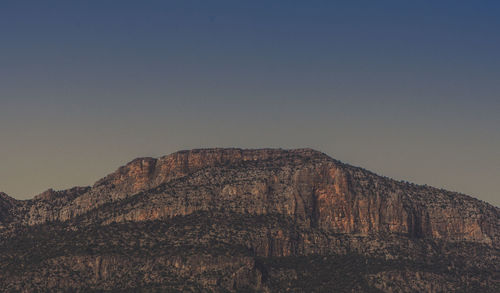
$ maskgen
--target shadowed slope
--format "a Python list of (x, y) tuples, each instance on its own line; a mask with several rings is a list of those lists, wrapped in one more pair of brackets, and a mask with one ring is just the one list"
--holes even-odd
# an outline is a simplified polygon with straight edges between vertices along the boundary
[[(342, 163), (312, 149), (282, 150), (202, 149), (178, 152), (158, 159), (150, 158), (136, 159), (89, 187), (74, 188), (66, 191), (48, 191), (28, 201), (15, 201), (5, 196), (0, 197), (0, 213), (4, 222), (2, 247), (9, 253), (5, 263), (13, 270), (24, 271), (19, 265), (37, 259), (36, 265), (52, 279), (58, 280), (63, 277), (62, 271), (47, 269), (50, 265), (67, 266), (87, 277), (77, 278), (65, 285), (48, 284), (38, 271), (25, 272), (25, 279), (6, 274), (0, 277), (14, 288), (39, 288), (29, 278), (42, 279), (43, 287), (66, 289), (81, 286), (86, 278), (93, 280), (89, 288), (100, 289), (133, 289), (129, 283), (116, 283), (116, 276), (134, 276), (141, 287), (175, 288), (182, 290), (184, 282), (207, 289), (232, 290), (247, 288), (266, 291), (281, 288), (308, 288), (301, 282), (312, 277), (307, 274), (308, 262), (312, 261), (328, 272), (346, 260), (342, 257), (352, 257), (355, 263), (374, 262), (378, 268), (365, 271), (358, 264), (347, 270), (346, 274), (361, 274), (347, 290), (405, 290), (397, 287), (412, 281), (407, 290), (445, 291), (470, 288), (498, 288), (500, 212), (498, 208), (467, 196), (429, 187), (400, 182)], [(28, 243), (36, 243), (38, 249), (27, 253), (20, 249)], [(141, 267), (141, 277), (126, 267)], [(326, 257), (324, 261), (313, 261), (317, 255)], [(196, 270), (200, 262), (207, 263), (202, 270)], [(164, 255), (161, 265), (153, 260)], [(322, 290), (320, 278), (314, 288)], [(440, 271), (428, 271), (431, 266), (438, 267)], [(231, 274), (237, 274), (237, 278), (229, 282)], [(94, 275), (85, 275), (88, 270), (95, 271)], [(166, 278), (153, 277), (161, 272)], [(481, 276), (474, 275), (478, 271), (483, 272)]]

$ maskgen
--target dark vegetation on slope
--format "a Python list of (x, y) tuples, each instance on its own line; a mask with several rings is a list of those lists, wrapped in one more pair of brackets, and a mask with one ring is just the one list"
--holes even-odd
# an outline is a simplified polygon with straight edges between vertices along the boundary
[(410, 292), (500, 292), (500, 210), (495, 207), (461, 194), (392, 180), (339, 162), (313, 150), (271, 150), (208, 149), (179, 152), (159, 159), (145, 158), (135, 160), (99, 181), (93, 187), (75, 188), (64, 191), (48, 191), (29, 201), (16, 201), (0, 193), (0, 292), (50, 292), (54, 291), (81, 292)]

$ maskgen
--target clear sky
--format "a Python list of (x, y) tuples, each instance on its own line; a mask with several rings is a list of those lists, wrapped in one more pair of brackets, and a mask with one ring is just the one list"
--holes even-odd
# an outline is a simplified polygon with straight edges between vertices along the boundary
[(500, 206), (500, 1), (123, 1), (0, 1), (0, 190), (20, 199), (30, 198), (48, 188), (62, 189), (77, 185), (87, 185), (136, 157), (165, 155), (177, 150), (205, 147), (312, 147), (340, 160), (390, 177), (462, 192)]

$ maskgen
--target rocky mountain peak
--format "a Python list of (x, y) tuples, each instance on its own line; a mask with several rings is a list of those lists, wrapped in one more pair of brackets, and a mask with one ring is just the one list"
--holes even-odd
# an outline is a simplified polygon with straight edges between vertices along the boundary
[(294, 149), (290, 150), (280, 149), (250, 149), (228, 148), (208, 148), (204, 149), (182, 150), (157, 159), (149, 157), (137, 158), (123, 166), (113, 173), (96, 182), (93, 188), (100, 188), (104, 187), (114, 189), (121, 194), (127, 194), (134, 193), (152, 188), (166, 182), (189, 174), (205, 168), (228, 165), (235, 165), (250, 161), (281, 160), (291, 160), (293, 157), (302, 159), (307, 158), (320, 158), (329, 159), (326, 155), (318, 151), (311, 149)]
[[(48, 190), (30, 200), (18, 201), (0, 193), (0, 250), (9, 252), (0, 261), (0, 289), (36, 289), (37, 285), (30, 280), (41, 280), (40, 274), (53, 276), (44, 285), (62, 291), (78, 288), (92, 280), (90, 288), (101, 291), (111, 288), (132, 289), (135, 284), (119, 284), (120, 277), (127, 273), (144, 288), (176, 288), (180, 291), (191, 290), (179, 284), (191, 284), (214, 291), (236, 291), (251, 287), (255, 292), (271, 292), (275, 284), (308, 292), (307, 280), (312, 280), (317, 276), (308, 274), (317, 264), (323, 266), (320, 274), (345, 270), (332, 264), (344, 262), (348, 269), (353, 263), (358, 267), (335, 280), (341, 281), (349, 276), (368, 274), (365, 279), (346, 285), (349, 291), (361, 291), (362, 286), (395, 292), (404, 284), (412, 283), (412, 291), (466, 291), (474, 286), (486, 293), (485, 288), (500, 288), (497, 274), (484, 272), (498, 272), (500, 241), (500, 209), (465, 195), (425, 186), (396, 181), (337, 161), (320, 152), (310, 149), (258, 149), (215, 148), (179, 151), (159, 158), (138, 158), (119, 168), (90, 187), (78, 187), (60, 191)], [(78, 273), (70, 283), (64, 281), (68, 267)], [(32, 264), (30, 259), (37, 260), (38, 270), (27, 272), (25, 262)], [(141, 279), (129, 266), (139, 266), (148, 276)], [(36, 242), (36, 250), (27, 252), (21, 248)], [(477, 285), (470, 285), (477, 280), (477, 271), (484, 273)], [(405, 268), (395, 272), (391, 268), (396, 264)], [(329, 274), (320, 284), (327, 284), (331, 278)], [(284, 265), (276, 266), (275, 260), (282, 260)], [(439, 267), (439, 272), (428, 271), (435, 266)], [(387, 270), (379, 264), (390, 264)], [(317, 292), (326, 291), (318, 287)]]
[(49, 200), (53, 198), (55, 196), (56, 192), (54, 189), (51, 188), (47, 190), (35, 196), (34, 195), (34, 200)]
[(13, 198), (2, 192), (0, 192), (0, 230), (8, 223), (12, 221), (12, 220), (15, 215), (14, 211), (18, 202), (18, 201)]
[(5, 193), (4, 192), (0, 192), (0, 203), (3, 202), (4, 204), (8, 204), (11, 205), (18, 201), (17, 200), (11, 197)]

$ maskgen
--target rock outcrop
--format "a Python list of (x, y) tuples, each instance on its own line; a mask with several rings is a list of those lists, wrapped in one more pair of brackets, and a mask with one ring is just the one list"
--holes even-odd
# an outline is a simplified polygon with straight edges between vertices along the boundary
[[(314, 279), (303, 266), (317, 257), (316, 263), (327, 272), (318, 272), (322, 276), (336, 267), (339, 280), (354, 273), (363, 276), (341, 286), (318, 280), (316, 291), (332, 288), (360, 291), (381, 290), (386, 292), (425, 290), (431, 292), (480, 288), (494, 291), (499, 288), (500, 209), (465, 195), (425, 186), (396, 181), (340, 162), (312, 149), (283, 150), (202, 149), (178, 152), (161, 158), (138, 158), (89, 187), (79, 187), (63, 191), (49, 190), (28, 201), (16, 201), (0, 193), (0, 233), (4, 238), (0, 247), (11, 253), (2, 259), (23, 277), (0, 273), (0, 289), (18, 290), (87, 288), (94, 290), (147, 290), (152, 288), (226, 290), (277, 291), (302, 288), (307, 279)], [(40, 250), (27, 255), (19, 247), (36, 239)], [(45, 272), (23, 270), (22, 263), (38, 259), (37, 265)], [(61, 271), (63, 266), (80, 275), (72, 281)], [(137, 279), (137, 284), (116, 282), (117, 276)], [(350, 270), (334, 266), (335, 262), (354, 262)], [(81, 243), (73, 243), (68, 235), (84, 237)], [(46, 239), (38, 233), (43, 230), (54, 238)], [(95, 236), (109, 230), (115, 234)], [(70, 283), (57, 283), (61, 277)], [(60, 244), (50, 246), (57, 238)], [(141, 273), (128, 271), (135, 267)]]
[(5, 226), (11, 224), (9, 223), (13, 222), (16, 217), (16, 212), (18, 204), (18, 202), (14, 199), (8, 196), (7, 194), (0, 192), (0, 229), (5, 228)]

